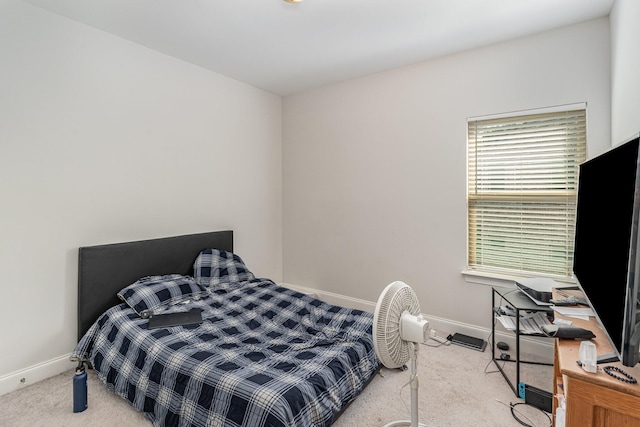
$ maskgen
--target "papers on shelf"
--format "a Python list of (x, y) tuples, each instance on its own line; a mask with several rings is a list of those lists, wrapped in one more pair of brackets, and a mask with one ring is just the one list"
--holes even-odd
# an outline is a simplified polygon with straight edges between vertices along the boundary
[(564, 307), (554, 306), (553, 310), (562, 315), (569, 317), (580, 318), (578, 319), (588, 320), (589, 316), (593, 316), (595, 315), (593, 311), (590, 307)]
[[(540, 326), (546, 325), (550, 325), (551, 323), (544, 312), (537, 312), (521, 317), (520, 316), (519, 329), (520, 334), (544, 334)], [(516, 329), (515, 316), (497, 315), (496, 317), (501, 323), (505, 329), (515, 331)]]

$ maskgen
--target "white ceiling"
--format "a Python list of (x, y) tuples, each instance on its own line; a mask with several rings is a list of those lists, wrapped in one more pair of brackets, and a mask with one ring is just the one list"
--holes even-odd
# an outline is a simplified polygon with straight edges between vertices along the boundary
[(608, 15), (614, 0), (306, 0), (294, 5), (280, 0), (22, 0), (32, 4), (155, 50), (279, 95), (285, 95), (445, 55)]

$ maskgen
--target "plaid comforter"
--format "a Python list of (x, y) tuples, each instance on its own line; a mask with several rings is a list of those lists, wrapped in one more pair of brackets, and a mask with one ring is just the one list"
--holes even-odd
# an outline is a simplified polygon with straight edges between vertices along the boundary
[(147, 330), (148, 321), (124, 304), (113, 307), (103, 314), (77, 345), (71, 357), (90, 361), (101, 380), (158, 426), (330, 426), (337, 412), (358, 395), (379, 365), (372, 343), (372, 314), (365, 312), (331, 305), (263, 279), (253, 279), (233, 289), (215, 290), (201, 299), (169, 307), (166, 312), (187, 311), (194, 308), (202, 310), (202, 324)]

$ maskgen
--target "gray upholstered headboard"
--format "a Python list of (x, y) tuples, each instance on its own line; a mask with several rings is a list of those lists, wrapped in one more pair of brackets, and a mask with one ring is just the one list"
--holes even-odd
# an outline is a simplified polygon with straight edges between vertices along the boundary
[(233, 231), (212, 232), (122, 243), (83, 247), (79, 247), (78, 282), (78, 341), (105, 310), (121, 302), (116, 295), (118, 291), (144, 276), (171, 274), (193, 275), (193, 262), (201, 250), (208, 248), (214, 248), (233, 252)]

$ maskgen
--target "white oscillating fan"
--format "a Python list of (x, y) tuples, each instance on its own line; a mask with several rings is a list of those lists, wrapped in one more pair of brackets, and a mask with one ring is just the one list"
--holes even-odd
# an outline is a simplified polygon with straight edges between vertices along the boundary
[(428, 321), (421, 316), (419, 302), (411, 287), (400, 281), (395, 281), (387, 286), (380, 295), (375, 310), (373, 324), (373, 338), (375, 351), (384, 366), (391, 369), (402, 367), (411, 358), (410, 382), (411, 394), (411, 421), (397, 421), (389, 423), (384, 427), (399, 426), (407, 426), (416, 427), (424, 425), (418, 423), (418, 396), (417, 359), (419, 344), (428, 340)]

